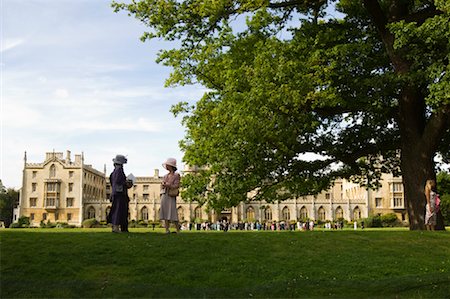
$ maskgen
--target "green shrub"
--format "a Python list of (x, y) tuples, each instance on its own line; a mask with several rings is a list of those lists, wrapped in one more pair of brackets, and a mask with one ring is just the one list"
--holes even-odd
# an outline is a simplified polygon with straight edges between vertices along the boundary
[(18, 219), (18, 221), (19, 227), (23, 227), (25, 228), (30, 227), (30, 218), (25, 216), (23, 216)]
[(147, 227), (148, 225), (148, 221), (142, 220), (142, 219), (138, 221), (137, 224), (138, 227)]
[(367, 228), (374, 227), (382, 227), (382, 223), (381, 218), (379, 215), (372, 215), (374, 216), (369, 216), (369, 217), (364, 219), (365, 227), (369, 227)]
[(30, 226), (30, 218), (25, 216), (23, 216), (19, 218), (17, 222), (13, 223), (8, 227), (10, 228), (29, 228)]
[(400, 221), (398, 219), (396, 214), (394, 213), (389, 213), (381, 216), (381, 222), (383, 227), (393, 227), (398, 226), (400, 225)]
[(9, 228), (22, 228), (22, 226), (17, 222), (10, 224)]
[(99, 223), (95, 218), (90, 218), (92, 219), (87, 219), (82, 222), (82, 227), (85, 228), (91, 228), (95, 227), (100, 224)]

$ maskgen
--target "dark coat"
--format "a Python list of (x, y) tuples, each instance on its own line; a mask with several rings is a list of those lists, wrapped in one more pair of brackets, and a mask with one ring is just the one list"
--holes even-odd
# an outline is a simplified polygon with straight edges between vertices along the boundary
[(111, 197), (112, 205), (110, 213), (107, 218), (108, 223), (112, 223), (114, 225), (126, 225), (128, 222), (128, 208), (129, 199), (127, 189), (127, 182), (125, 174), (122, 166), (116, 166), (114, 170), (110, 176), (110, 181), (112, 189)]

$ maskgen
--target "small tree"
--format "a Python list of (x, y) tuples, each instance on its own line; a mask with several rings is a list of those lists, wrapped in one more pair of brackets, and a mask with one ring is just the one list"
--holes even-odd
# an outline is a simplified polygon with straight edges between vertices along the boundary
[(13, 220), (13, 209), (17, 206), (19, 198), (19, 192), (16, 190), (11, 188), (5, 189), (3, 185), (0, 180), (0, 221), (4, 222), (6, 227), (9, 227)]

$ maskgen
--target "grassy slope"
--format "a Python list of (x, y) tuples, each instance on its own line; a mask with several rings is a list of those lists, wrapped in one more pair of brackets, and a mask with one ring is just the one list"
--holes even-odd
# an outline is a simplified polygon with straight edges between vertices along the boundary
[(450, 298), (450, 232), (368, 231), (265, 232), (193, 233), (183, 233), (176, 235), (167, 235), (149, 230), (135, 229), (129, 234), (113, 234), (106, 230), (91, 229), (81, 230), (35, 229), (31, 230), (4, 230), (0, 232), (1, 244), (1, 297), (74, 297), (78, 298), (109, 297), (298, 297), (381, 298), (393, 297), (414, 298)]

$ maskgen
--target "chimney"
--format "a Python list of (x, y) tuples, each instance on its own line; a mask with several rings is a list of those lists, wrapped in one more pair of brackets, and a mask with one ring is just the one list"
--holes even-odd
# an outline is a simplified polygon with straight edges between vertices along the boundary
[(71, 164), (71, 154), (70, 150), (67, 150), (66, 155), (66, 164)]
[(81, 159), (82, 161), (81, 156), (81, 155), (76, 154), (75, 157), (75, 164), (77, 165), (81, 165)]
[(159, 178), (159, 169), (155, 169), (154, 172), (154, 176), (155, 178)]

